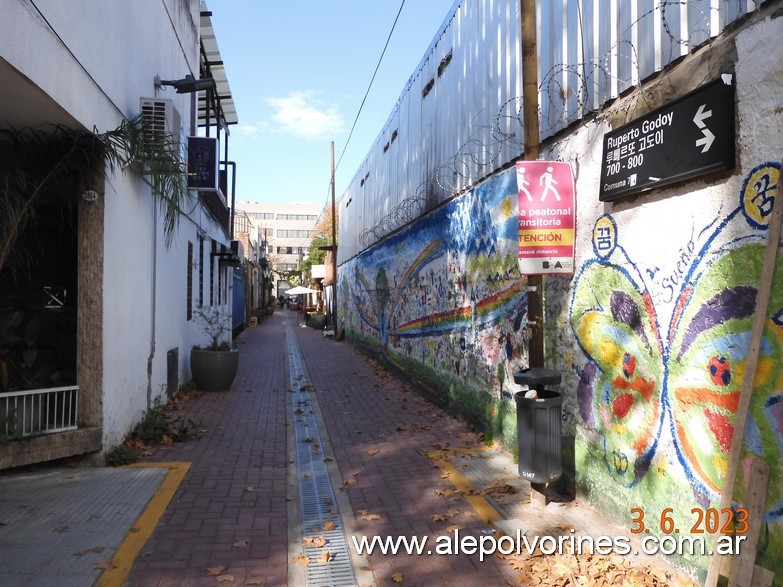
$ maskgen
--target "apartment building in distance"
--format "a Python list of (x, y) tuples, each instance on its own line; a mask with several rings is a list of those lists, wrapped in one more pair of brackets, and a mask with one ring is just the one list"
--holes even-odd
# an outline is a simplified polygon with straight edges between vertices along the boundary
[(249, 201), (237, 201), (236, 206), (237, 212), (243, 212), (258, 229), (258, 234), (265, 244), (267, 256), (272, 270), (273, 294), (276, 296), (288, 289), (288, 283), (283, 277), (286, 272), (297, 270), (302, 260), (307, 257), (315, 225), (322, 212), (322, 206), (309, 203), (264, 203)]

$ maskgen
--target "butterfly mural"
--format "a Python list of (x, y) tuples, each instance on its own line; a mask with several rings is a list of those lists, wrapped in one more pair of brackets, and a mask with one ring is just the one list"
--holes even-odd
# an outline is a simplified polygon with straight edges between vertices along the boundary
[[(575, 279), (570, 312), (571, 327), (588, 364), (581, 384), (583, 394), (592, 394), (592, 405), (586, 411), (602, 434), (605, 463), (610, 475), (622, 485), (633, 487), (646, 475), (664, 432), (670, 432), (677, 456), (698, 500), (704, 505), (719, 495), (726, 470), (740, 392), (748, 356), (753, 317), (761, 278), (765, 233), (759, 229), (718, 243), (718, 235), (740, 222), (752, 199), (743, 191), (742, 205), (730, 214), (711, 232), (685, 272), (668, 310), (669, 321), (663, 329), (657, 307), (641, 273), (620, 246), (614, 219), (607, 215), (598, 219), (594, 232), (595, 257), (584, 264)], [(770, 465), (767, 519), (783, 515), (781, 453), (783, 440), (783, 264), (778, 258), (760, 349), (744, 443), (745, 455), (757, 455)]]

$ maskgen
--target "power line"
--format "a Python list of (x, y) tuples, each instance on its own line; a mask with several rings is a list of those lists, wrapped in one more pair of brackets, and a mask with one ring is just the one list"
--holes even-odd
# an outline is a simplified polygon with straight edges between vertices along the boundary
[[(348, 137), (335, 166), (335, 171), (337, 170), (353, 134), (364, 105), (372, 87), (375, 78), (379, 69), (401, 13), (406, 0), (402, 0), (400, 7), (396, 16), (377, 64), (365, 94), (355, 118)], [(328, 186), (331, 188), (331, 179)]]

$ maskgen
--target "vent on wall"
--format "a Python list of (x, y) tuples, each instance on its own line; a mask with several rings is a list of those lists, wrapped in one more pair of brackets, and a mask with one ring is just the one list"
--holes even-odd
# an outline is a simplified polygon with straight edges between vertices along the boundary
[(161, 148), (168, 148), (183, 153), (184, 147), (183, 141), (184, 129), (182, 119), (172, 101), (167, 99), (141, 98), (140, 103), (140, 110), (142, 118), (143, 130), (150, 145), (157, 145)]
[(167, 394), (169, 398), (174, 397), (179, 387), (179, 374), (178, 347), (176, 347), (167, 351)]

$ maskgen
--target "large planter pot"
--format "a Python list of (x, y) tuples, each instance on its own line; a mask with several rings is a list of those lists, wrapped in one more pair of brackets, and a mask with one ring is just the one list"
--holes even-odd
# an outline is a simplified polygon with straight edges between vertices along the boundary
[(239, 351), (235, 349), (223, 351), (192, 349), (190, 357), (193, 380), (198, 389), (206, 392), (229, 390), (238, 370)]
[(323, 329), (325, 325), (326, 317), (324, 314), (311, 314), (309, 317), (309, 325), (313, 328), (319, 330)]

